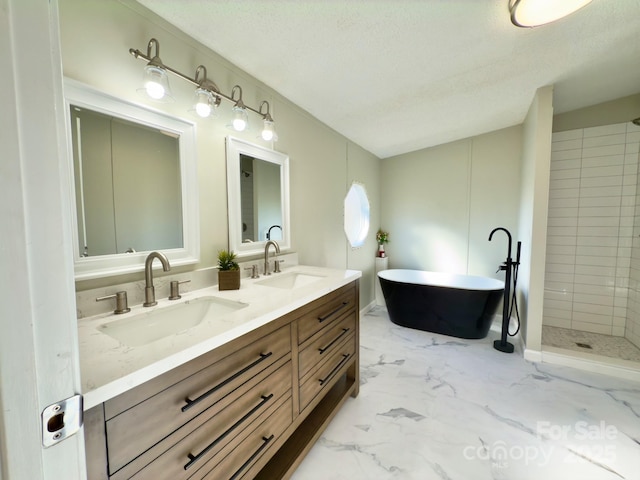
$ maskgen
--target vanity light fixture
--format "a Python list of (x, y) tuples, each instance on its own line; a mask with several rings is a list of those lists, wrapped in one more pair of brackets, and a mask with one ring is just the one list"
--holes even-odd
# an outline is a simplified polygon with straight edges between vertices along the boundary
[(232, 90), (232, 100), (236, 99), (235, 98), (235, 92), (238, 91), (239, 93), (239, 97), (232, 109), (233, 115), (233, 119), (232, 124), (233, 128), (237, 131), (244, 131), (248, 124), (248, 116), (246, 111), (246, 107), (242, 99), (242, 89), (239, 85), (235, 85)]
[[(263, 118), (263, 129), (261, 133), (262, 139), (266, 141), (277, 141), (277, 135), (275, 131), (274, 123), (273, 119), (270, 114), (270, 107), (269, 103), (265, 99), (260, 105), (259, 111)], [(266, 111), (264, 114), (262, 111), (262, 107), (266, 105)]]
[(512, 23), (519, 27), (534, 27), (550, 23), (569, 15), (590, 3), (593, 0), (509, 0), (509, 9)]
[[(194, 79), (164, 64), (159, 57), (159, 42), (153, 37), (148, 44), (146, 54), (137, 49), (130, 48), (129, 53), (136, 58), (146, 61), (144, 90), (150, 98), (160, 101), (166, 101), (171, 99), (168, 81), (168, 72), (173, 74), (192, 84), (196, 87), (193, 108), (197, 115), (204, 118), (213, 116), (223, 99), (234, 103), (232, 110), (233, 117), (232, 126), (236, 131), (244, 131), (248, 125), (248, 114), (249, 110), (261, 116), (263, 120), (263, 129), (260, 137), (266, 141), (277, 141), (274, 125), (274, 121), (269, 110), (269, 105), (268, 101), (263, 101), (258, 109), (245, 105), (242, 98), (242, 89), (239, 85), (235, 85), (230, 96), (221, 92), (215, 83), (207, 78), (207, 71), (203, 65), (198, 65)], [(155, 55), (152, 57), (152, 50), (155, 46)], [(266, 104), (266, 112), (261, 111)]]
[[(147, 48), (147, 57), (149, 61), (144, 69), (143, 88), (145, 93), (151, 98), (158, 101), (162, 100), (166, 101), (171, 99), (171, 95), (166, 68), (161, 60), (159, 56), (159, 42), (153, 37), (149, 42)], [(155, 55), (151, 57), (152, 47), (155, 47)]]
[[(218, 94), (219, 90), (216, 84), (207, 78), (206, 66), (199, 65), (196, 70), (195, 81), (199, 84), (195, 91), (194, 109), (197, 115), (203, 118), (206, 118), (215, 115), (215, 111), (222, 101)], [(199, 79), (201, 72), (203, 77), (204, 78)]]

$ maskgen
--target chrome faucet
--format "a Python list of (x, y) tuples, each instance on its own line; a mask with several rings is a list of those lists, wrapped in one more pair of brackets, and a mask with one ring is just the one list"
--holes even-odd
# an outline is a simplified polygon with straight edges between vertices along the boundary
[(268, 240), (270, 241), (267, 241), (265, 246), (264, 263), (264, 275), (270, 275), (269, 268), (268, 260), (269, 248), (272, 244), (275, 248), (276, 254), (280, 254), (280, 248), (277, 242), (272, 240)]
[(149, 307), (157, 305), (155, 298), (155, 289), (153, 283), (153, 279), (152, 266), (153, 260), (157, 258), (161, 261), (163, 268), (165, 272), (170, 270), (170, 266), (169, 261), (165, 255), (159, 252), (153, 251), (147, 257), (145, 263), (145, 301), (143, 304), (144, 307)]

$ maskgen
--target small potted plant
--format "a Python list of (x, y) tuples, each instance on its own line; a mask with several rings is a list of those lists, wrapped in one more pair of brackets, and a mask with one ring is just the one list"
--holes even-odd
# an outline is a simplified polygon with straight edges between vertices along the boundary
[(240, 288), (240, 271), (238, 263), (236, 261), (236, 255), (233, 251), (221, 250), (218, 253), (218, 264), (219, 270), (218, 274), (219, 286), (219, 290), (232, 290)]
[(388, 243), (389, 239), (389, 233), (382, 230), (380, 228), (376, 234), (376, 239), (379, 247), (378, 248), (378, 252), (377, 256), (383, 258), (386, 256), (385, 250), (384, 248), (384, 244)]

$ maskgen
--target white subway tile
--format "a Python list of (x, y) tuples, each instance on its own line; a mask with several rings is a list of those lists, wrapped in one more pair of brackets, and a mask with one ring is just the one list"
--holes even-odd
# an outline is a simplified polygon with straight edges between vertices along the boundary
[(624, 157), (624, 163), (627, 164), (634, 165), (638, 165), (639, 161), (639, 157), (638, 153), (632, 152), (634, 153), (626, 153)]
[(582, 158), (599, 157), (615, 155), (625, 155), (625, 144), (619, 144), (617, 145), (612, 145), (599, 147), (585, 148), (582, 149)]
[(626, 144), (625, 149), (625, 154), (636, 154), (639, 152), (640, 148), (640, 144), (637, 142), (630, 142)]
[(568, 294), (573, 292), (573, 282), (562, 283), (549, 281), (546, 277), (545, 279), (544, 288), (549, 291), (562, 292)]
[(580, 168), (581, 164), (582, 149), (571, 150), (559, 151), (551, 152), (551, 170), (567, 168)]
[(562, 319), (554, 317), (550, 317), (544, 316), (543, 319), (543, 324), (547, 326), (551, 326), (556, 327), (570, 329), (571, 327), (571, 319)]
[(616, 266), (617, 258), (616, 256), (607, 257), (601, 256), (588, 256), (576, 255), (576, 260), (575, 260), (577, 264), (586, 265), (612, 266)]
[(635, 207), (631, 206), (625, 206), (620, 208), (620, 215), (624, 217), (634, 217), (636, 212), (636, 211)]
[(543, 317), (551, 317), (561, 319), (572, 320), (572, 310), (565, 310), (552, 308), (548, 308), (545, 306), (543, 306)]
[(634, 217), (630, 216), (622, 216), (624, 217), (620, 217), (620, 219), (619, 223), (620, 227), (633, 227), (634, 223)]
[(586, 332), (597, 333), (606, 335), (610, 335), (612, 328), (610, 324), (603, 324), (595, 322), (582, 321), (573, 319), (571, 323), (572, 327), (571, 328), (575, 330), (586, 331)]
[(585, 158), (581, 158), (581, 168), (601, 167), (605, 166), (624, 165), (626, 160), (625, 155), (608, 155), (608, 156)]
[(601, 296), (605, 296), (613, 298), (615, 291), (615, 287), (609, 286), (598, 285), (576, 284), (574, 287), (574, 294), (578, 293), (583, 294), (596, 295)]
[[(587, 321), (594, 321), (594, 323), (601, 323), (612, 324), (613, 306), (581, 303), (574, 300), (573, 305), (573, 319), (575, 319)], [(595, 322), (596, 319), (600, 321)], [(589, 320), (587, 318), (588, 315)]]
[(550, 263), (548, 260), (545, 264), (545, 272), (552, 273), (558, 273), (573, 274), (575, 265), (572, 263), (564, 264), (556, 262)]
[(577, 227), (578, 221), (578, 217), (551, 216), (551, 210), (549, 213), (550, 215), (548, 219), (548, 227)]
[(561, 273), (547, 272), (545, 275), (545, 282), (571, 284), (574, 280), (574, 275)]
[[(572, 197), (578, 198), (580, 195), (580, 191), (577, 187), (573, 189), (562, 189), (550, 190), (549, 194), (549, 198), (574, 198)], [(599, 196), (598, 194), (594, 196)], [(620, 194), (618, 191), (618, 195)]]
[(576, 244), (581, 246), (604, 247), (617, 247), (619, 241), (617, 237), (596, 237), (582, 236), (577, 238)]
[[(562, 151), (567, 150), (578, 149), (582, 148), (582, 138), (574, 139), (560, 141), (555, 139), (553, 139), (551, 147), (551, 152)], [(614, 143), (625, 143), (626, 134), (622, 135), (622, 141), (618, 141)], [(589, 145), (592, 146), (610, 145), (610, 143), (601, 144), (597, 145)]]
[[(576, 245), (577, 243), (576, 241), (577, 237), (575, 236), (547, 236), (547, 245)], [(602, 238), (609, 238), (607, 237), (599, 237)]]
[(626, 123), (618, 123), (620, 124), (615, 124), (600, 126), (585, 128), (583, 134), (584, 138), (592, 137), (597, 136), (618, 134), (623, 133), (627, 131), (627, 127)]
[(614, 279), (616, 275), (616, 268), (614, 267), (599, 266), (587, 265), (582, 265), (576, 264), (574, 272), (575, 274), (584, 275), (590, 275), (608, 277)]
[(619, 207), (621, 203), (621, 196), (605, 196), (603, 197), (583, 197), (579, 199), (579, 207)]
[(579, 198), (549, 198), (549, 208), (557, 208), (578, 207), (579, 205)]
[(549, 236), (563, 236), (576, 235), (577, 231), (577, 227), (562, 227), (550, 226), (547, 231)]
[[(546, 254), (545, 265), (575, 265), (575, 255), (564, 255)], [(559, 270), (547, 270), (550, 272), (556, 272)]]
[(574, 282), (577, 284), (598, 285), (607, 286), (614, 286), (614, 281), (606, 277), (595, 276), (591, 275), (579, 275), (575, 274), (574, 277)]
[(571, 256), (575, 256), (576, 250), (576, 245), (547, 245), (546, 255), (548, 259), (550, 255), (556, 255), (563, 256), (561, 255)]
[[(582, 148), (587, 148), (601, 146), (623, 144), (627, 142), (627, 136), (626, 132), (624, 133), (585, 138), (582, 144)], [(563, 144), (567, 142), (557, 142)]]
[(616, 216), (606, 217), (608, 216), (587, 216), (583, 217), (581, 216), (578, 220), (578, 227), (616, 227), (620, 225), (620, 218)]
[(575, 139), (583, 137), (583, 128), (559, 132), (554, 132), (552, 135), (552, 141), (561, 141)]
[(582, 227), (578, 226), (578, 230), (577, 234), (580, 236), (613, 236), (617, 237), (619, 233), (620, 229), (619, 227)]
[(559, 310), (572, 311), (572, 301), (567, 301), (548, 299), (545, 298), (544, 303), (544, 309), (550, 309)]
[(622, 309), (614, 308), (613, 326), (622, 327), (624, 327), (626, 323), (627, 309)]
[(592, 207), (582, 206), (579, 211), (580, 218), (597, 217), (605, 217), (609, 218), (618, 217), (621, 212), (621, 207), (617, 206), (607, 207), (598, 206), (600, 207)]
[(607, 247), (597, 246), (599, 247), (586, 246), (582, 245), (578, 245), (576, 251), (576, 255), (585, 256), (613, 257), (616, 257), (618, 248), (617, 246)]
[(578, 213), (578, 207), (571, 207), (567, 208), (549, 208), (549, 217), (553, 218), (570, 217), (577, 217)]
[(621, 174), (616, 176), (606, 176), (588, 177), (584, 177), (580, 179), (580, 188), (582, 189), (592, 187), (605, 187), (618, 186), (620, 187), (624, 185), (624, 178)]
[[(565, 169), (561, 170), (555, 170), (551, 171), (550, 178), (551, 181), (561, 179), (576, 178), (580, 178), (581, 173), (581, 169)], [(631, 164), (629, 167), (633, 167)]]
[(608, 187), (599, 187), (581, 188), (579, 191), (579, 197), (600, 197), (611, 196), (620, 197), (625, 188), (621, 186), (610, 186)]
[(628, 195), (635, 196), (636, 194), (636, 189), (634, 185), (623, 185), (622, 190), (622, 195)]
[[(572, 178), (570, 179), (566, 179), (550, 180), (550, 190), (559, 189), (575, 189), (580, 187), (580, 178)], [(620, 180), (620, 186), (622, 183)]]
[[(573, 305), (589, 305), (593, 307), (597, 305), (609, 307), (611, 308), (611, 314), (613, 313), (614, 297), (608, 296), (601, 296), (584, 294), (574, 293), (574, 298)], [(579, 311), (583, 311), (597, 313), (604, 313), (597, 310), (589, 310), (591, 309), (583, 310), (579, 309), (584, 307), (576, 308), (574, 306), (574, 310)]]

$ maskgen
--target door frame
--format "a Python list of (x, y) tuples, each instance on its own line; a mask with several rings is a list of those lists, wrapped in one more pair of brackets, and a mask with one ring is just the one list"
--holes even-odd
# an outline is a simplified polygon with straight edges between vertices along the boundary
[(2, 110), (0, 123), (0, 273), (0, 478), (59, 479), (86, 479), (83, 431), (47, 449), (42, 446), (41, 413), (46, 406), (81, 392), (71, 234), (71, 214), (66, 161), (68, 149), (64, 132), (64, 108), (57, 0), (0, 0), (0, 103)]

